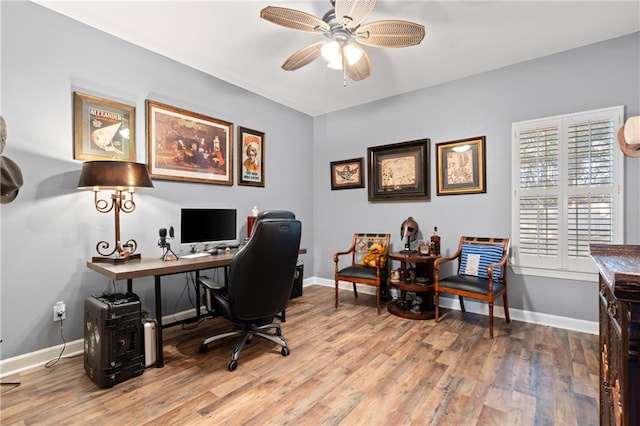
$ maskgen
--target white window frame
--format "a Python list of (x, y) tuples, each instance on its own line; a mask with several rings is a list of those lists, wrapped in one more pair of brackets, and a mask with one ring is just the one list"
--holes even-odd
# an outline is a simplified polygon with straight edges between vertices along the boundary
[[(569, 190), (568, 179), (568, 155), (567, 151), (568, 129), (571, 124), (610, 119), (613, 120), (615, 130), (611, 142), (613, 146), (613, 184), (608, 189), (613, 201), (612, 226), (613, 232), (611, 244), (624, 244), (624, 155), (617, 146), (617, 131), (623, 124), (624, 106), (613, 107), (512, 123), (512, 192), (513, 196), (512, 207), (512, 243), (511, 264), (514, 272), (518, 274), (596, 282), (598, 275), (594, 262), (589, 258), (570, 258), (567, 252), (568, 230), (568, 197), (576, 193), (576, 189)], [(558, 196), (558, 256), (522, 255), (519, 250), (520, 236), (520, 198), (529, 196)], [(559, 129), (558, 152), (558, 186), (553, 188), (520, 189), (521, 172), (519, 138), (521, 133), (537, 129), (543, 129), (555, 126)], [(577, 188), (578, 193), (589, 193), (589, 187), (585, 185)], [(595, 192), (600, 193), (604, 192), (601, 187), (595, 187)]]

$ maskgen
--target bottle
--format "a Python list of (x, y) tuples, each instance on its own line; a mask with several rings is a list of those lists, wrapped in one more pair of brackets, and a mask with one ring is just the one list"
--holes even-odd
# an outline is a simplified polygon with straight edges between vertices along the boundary
[(440, 254), (440, 242), (441, 238), (438, 234), (437, 231), (437, 227), (434, 227), (434, 232), (430, 239), (431, 243), (432, 255), (437, 256), (441, 255)]

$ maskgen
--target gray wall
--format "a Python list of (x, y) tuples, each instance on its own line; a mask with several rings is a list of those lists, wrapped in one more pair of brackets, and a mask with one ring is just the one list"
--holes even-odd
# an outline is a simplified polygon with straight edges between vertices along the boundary
[[(254, 204), (261, 209), (281, 208), (293, 210), (303, 222), (303, 246), (310, 248), (313, 240), (312, 215), (312, 118), (128, 43), (90, 28), (32, 3), (20, 2), (1, 2), (2, 56), (1, 111), (8, 124), (8, 144), (4, 153), (21, 167), (25, 183), (14, 203), (1, 206), (1, 358), (5, 359), (61, 343), (59, 323), (52, 322), (52, 307), (58, 299), (65, 301), (68, 308), (63, 335), (69, 341), (82, 338), (84, 299), (90, 295), (112, 290), (111, 283), (104, 277), (87, 269), (86, 264), (99, 240), (112, 241), (114, 237), (113, 216), (95, 211), (91, 192), (76, 190), (81, 162), (73, 160), (72, 92), (78, 91), (136, 105), (137, 161), (146, 163), (144, 99), (150, 99), (234, 123), (234, 133), (238, 125), (266, 132), (265, 188), (226, 186), (170, 181), (154, 181), (155, 188), (136, 193), (137, 208), (134, 213), (121, 215), (122, 237), (137, 239), (142, 255), (160, 256), (162, 252), (157, 245), (159, 228), (174, 225), (178, 230), (180, 207), (218, 207), (238, 209), (238, 236), (246, 235), (246, 218)], [(184, 293), (185, 276), (172, 276), (163, 279), (165, 314), (190, 308)], [(143, 299), (145, 308), (151, 309), (153, 279), (135, 280), (134, 289)], [(117, 291), (125, 291), (125, 283), (118, 283)], [(179, 248), (179, 240), (171, 242), (174, 249)], [(313, 272), (309, 262), (306, 273)]]
[[(451, 253), (457, 246), (460, 235), (495, 236), (511, 236), (511, 123), (518, 121), (625, 104), (627, 116), (640, 114), (640, 34), (636, 34), (554, 55), (323, 116), (314, 118), (314, 230), (313, 253), (316, 276), (332, 279), (333, 272), (332, 253), (348, 247), (353, 232), (391, 232), (397, 247), (400, 242), (399, 229), (401, 222), (409, 215), (416, 219), (427, 238), (436, 225), (442, 237), (443, 251)], [(367, 189), (330, 191), (329, 161), (367, 156), (367, 147), (422, 138), (431, 138), (431, 202), (371, 203), (367, 201)], [(572, 281), (517, 275), (510, 272), (510, 306), (519, 309), (597, 322), (597, 283)], [(486, 194), (435, 196), (435, 143), (486, 135)], [(625, 208), (626, 244), (640, 244), (639, 202), (640, 160), (625, 157)]]
[[(155, 189), (138, 193), (135, 213), (122, 216), (123, 236), (136, 238), (143, 254), (161, 256), (157, 243), (158, 228), (178, 224), (180, 207), (237, 207), (241, 219), (252, 207), (293, 209), (303, 222), (303, 245), (310, 249), (304, 259), (306, 276), (333, 279), (332, 252), (348, 247), (353, 231), (391, 232), (397, 245), (400, 221), (412, 214), (428, 236), (434, 225), (439, 227), (445, 252), (453, 250), (460, 234), (509, 235), (511, 211), (510, 186), (511, 122), (622, 104), (628, 116), (639, 114), (640, 38), (637, 34), (335, 113), (312, 118), (83, 25), (29, 2), (0, 2), (2, 41), (1, 111), (8, 123), (9, 143), (4, 153), (20, 165), (26, 182), (15, 202), (1, 207), (0, 360), (60, 344), (59, 325), (52, 322), (52, 306), (58, 299), (67, 302), (66, 341), (82, 338), (83, 301), (89, 295), (113, 290), (109, 280), (85, 268), (86, 260), (93, 254), (96, 241), (113, 238), (113, 217), (95, 212), (90, 193), (76, 190), (81, 163), (73, 159), (72, 94), (75, 90), (137, 105), (137, 161), (145, 162), (144, 99), (151, 99), (266, 132), (266, 188), (232, 187), (180, 182), (154, 181)], [(431, 202), (368, 203), (366, 189), (330, 191), (329, 161), (365, 156), (367, 147), (428, 137), (431, 141)], [(487, 137), (487, 194), (436, 197), (435, 193), (434, 143), (482, 135)], [(596, 321), (596, 284), (511, 275), (511, 305), (515, 308)], [(639, 203), (640, 160), (626, 158), (626, 243), (640, 244)], [(166, 278), (163, 310), (168, 313), (187, 309), (183, 276)], [(152, 279), (136, 280), (135, 290), (146, 301), (152, 300)], [(245, 232), (243, 220), (239, 220), (239, 234)], [(117, 291), (124, 291), (124, 283), (117, 283)]]

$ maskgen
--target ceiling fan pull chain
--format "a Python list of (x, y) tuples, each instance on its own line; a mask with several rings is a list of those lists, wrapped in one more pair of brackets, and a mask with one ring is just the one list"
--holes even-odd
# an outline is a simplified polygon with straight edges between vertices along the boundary
[(342, 61), (343, 79), (343, 87), (345, 87), (347, 86), (347, 82), (346, 65), (347, 65), (345, 57), (344, 52), (341, 52)]

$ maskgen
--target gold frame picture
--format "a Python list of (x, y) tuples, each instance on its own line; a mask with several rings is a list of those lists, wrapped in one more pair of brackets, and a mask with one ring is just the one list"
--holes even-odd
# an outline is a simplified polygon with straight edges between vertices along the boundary
[(151, 178), (165, 180), (196, 182), (223, 185), (233, 185), (233, 123), (228, 122), (149, 100), (146, 103), (147, 133), (147, 164)]
[(125, 104), (78, 92), (74, 92), (73, 96), (74, 110), (74, 159), (83, 161), (102, 160), (136, 161), (135, 117), (135, 106)]
[(471, 138), (440, 143), (436, 144), (436, 164), (437, 186), (437, 195), (450, 195), (480, 193), (486, 193), (486, 183), (485, 136)]

